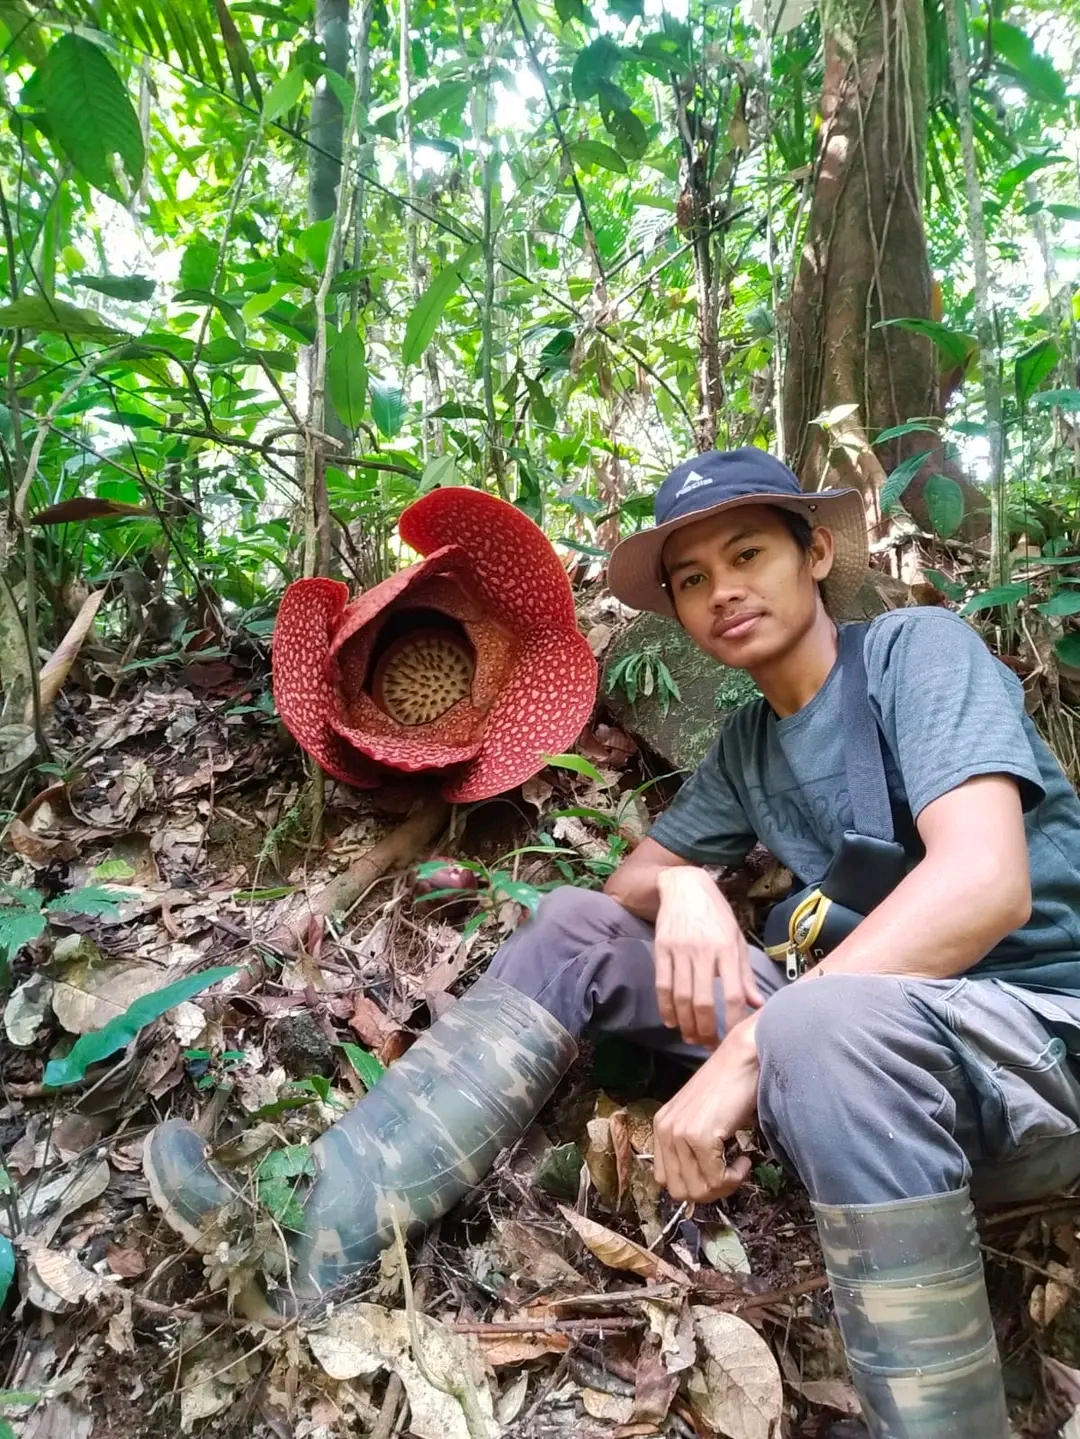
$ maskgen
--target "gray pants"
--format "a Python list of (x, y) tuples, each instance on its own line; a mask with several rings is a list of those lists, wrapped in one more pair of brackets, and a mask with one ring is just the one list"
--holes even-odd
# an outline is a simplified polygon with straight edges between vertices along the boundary
[[(790, 986), (780, 966), (756, 949), (751, 958), (766, 1001), (756, 1028), (761, 1073), (758, 1097), (759, 1122), (771, 1145), (821, 1204), (867, 1204), (945, 1193), (969, 1183), (976, 1198), (998, 1202), (1034, 1199), (1058, 1192), (1080, 1178), (1080, 1073), (1066, 1053), (1080, 1053), (1080, 1002), (991, 979), (912, 980), (880, 975), (834, 975)], [(617, 1033), (689, 1058), (704, 1058), (660, 1020), (656, 999), (652, 928), (604, 894), (565, 887), (546, 895), (535, 918), (523, 925), (495, 956), (490, 972), (535, 999), (573, 1033)]]

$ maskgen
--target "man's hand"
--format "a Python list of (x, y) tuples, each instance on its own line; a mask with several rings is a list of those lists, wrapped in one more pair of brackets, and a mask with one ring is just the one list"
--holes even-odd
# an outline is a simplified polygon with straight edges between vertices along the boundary
[(741, 1023), (666, 1106), (660, 1109), (654, 1120), (654, 1171), (657, 1182), (678, 1201), (708, 1202), (728, 1196), (747, 1179), (751, 1166), (748, 1158), (740, 1157), (728, 1166), (724, 1147), (735, 1132), (751, 1123), (756, 1112), (759, 1066), (754, 1034), (755, 1017)]
[(706, 873), (699, 868), (681, 867), (662, 871), (658, 880), (660, 902), (655, 925), (655, 956), (657, 999), (664, 1025), (679, 1029), (685, 1042), (714, 1048), (718, 1039), (713, 981), (719, 977), (723, 988), (726, 1032), (746, 1017), (747, 1005), (757, 1009), (764, 1003), (751, 968), (746, 942), (729, 904)]

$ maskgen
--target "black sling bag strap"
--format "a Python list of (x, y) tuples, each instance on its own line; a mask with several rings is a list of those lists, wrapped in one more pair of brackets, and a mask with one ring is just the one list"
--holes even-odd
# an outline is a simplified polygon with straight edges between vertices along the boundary
[(835, 947), (895, 888), (907, 871), (908, 856), (903, 845), (897, 842), (882, 749), (882, 736), (869, 704), (864, 656), (867, 624), (850, 624), (840, 629), (839, 656), (842, 667), (842, 702), (846, 771), (855, 830), (846, 831), (823, 879), (788, 896), (770, 912), (764, 930), (765, 953), (785, 965), (788, 978), (795, 978)]

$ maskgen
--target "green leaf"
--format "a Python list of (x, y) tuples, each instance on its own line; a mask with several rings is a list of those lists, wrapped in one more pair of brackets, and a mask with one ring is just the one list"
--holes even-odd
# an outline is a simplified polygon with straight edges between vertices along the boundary
[(44, 1084), (50, 1088), (59, 1088), (82, 1082), (90, 1066), (108, 1058), (134, 1041), (141, 1029), (155, 1021), (168, 1011), (237, 972), (236, 965), (212, 968), (186, 977), (134, 1001), (123, 1014), (118, 1016), (101, 1029), (81, 1036), (65, 1058), (51, 1060), (45, 1069)]
[(149, 300), (154, 294), (156, 287), (156, 281), (146, 276), (80, 275), (72, 278), (70, 284), (84, 287), (118, 300), (140, 302)]
[(297, 105), (303, 93), (306, 81), (303, 69), (295, 68), (290, 70), (275, 83), (264, 97), (262, 111), (264, 120), (268, 123), (275, 121)]
[(878, 445), (910, 433), (925, 432), (936, 434), (939, 432), (937, 426), (920, 421), (910, 421), (889, 428), (880, 432), (873, 441), (874, 446)]
[(131, 896), (125, 893), (120, 894), (95, 886), (85, 886), (73, 890), (50, 901), (45, 907), (49, 913), (62, 913), (115, 916), (118, 912), (118, 904)]
[(939, 322), (918, 318), (903, 317), (876, 322), (875, 328), (895, 327), (927, 336), (936, 346), (950, 368), (964, 366), (977, 349), (977, 343), (974, 337), (952, 329)]
[(345, 326), (333, 339), (327, 354), (327, 386), (332, 405), (343, 425), (350, 430), (355, 430), (361, 422), (365, 411), (367, 394), (367, 370), (365, 344), (356, 327), (346, 322)]
[(1057, 218), (1068, 221), (1080, 221), (1080, 206), (1069, 204), (1047, 204), (1046, 209)]
[(95, 311), (81, 308), (61, 299), (42, 296), (24, 296), (14, 302), (0, 307), (0, 329), (21, 329), (62, 334), (106, 341), (122, 339), (123, 333), (107, 323)]
[(644, 14), (644, 0), (608, 0), (608, 9), (619, 18), (627, 23), (635, 18), (642, 18)]
[(1034, 396), (1031, 403), (1037, 408), (1048, 408), (1055, 407), (1072, 412), (1080, 411), (1080, 389), (1064, 388), (1044, 391)]
[(392, 438), (400, 432), (408, 407), (403, 389), (399, 386), (375, 376), (370, 376), (371, 407), (372, 415), (381, 434), (387, 438)]
[(1040, 612), (1049, 616), (1068, 616), (1080, 614), (1080, 593), (1065, 591), (1053, 595), (1048, 601), (1036, 607)]
[(927, 480), (923, 494), (931, 524), (937, 534), (943, 538), (948, 538), (957, 532), (963, 522), (965, 506), (963, 492), (958, 482), (952, 478), (934, 473)]
[(605, 126), (612, 135), (619, 154), (633, 160), (642, 159), (648, 147), (648, 136), (643, 121), (631, 110), (612, 110), (604, 115)]
[(580, 101), (586, 101), (599, 92), (602, 81), (611, 79), (622, 57), (622, 50), (615, 42), (605, 36), (601, 36), (580, 52), (574, 64), (571, 76), (571, 86), (574, 97)]
[(456, 263), (444, 267), (416, 303), (407, 320), (402, 353), (402, 364), (406, 369), (418, 360), (430, 342), (447, 303), (459, 287), (466, 272), (480, 252), (480, 246), (476, 245), (469, 248)]
[(598, 141), (585, 140), (569, 145), (570, 155), (578, 164), (588, 167), (599, 166), (614, 173), (627, 174), (627, 166), (620, 154), (610, 146)]
[(412, 102), (410, 108), (413, 119), (421, 124), (445, 111), (452, 110), (459, 116), (463, 110), (471, 93), (471, 83), (463, 80), (448, 80), (422, 90)]
[[(1022, 29), (995, 17), (990, 35), (992, 49), (998, 61), (1004, 61), (1005, 65), (1000, 67), (1012, 73), (1031, 97), (1051, 105), (1063, 105), (1067, 97), (1065, 82), (1049, 60), (1035, 53), (1032, 40)], [(980, 47), (985, 43), (987, 29), (985, 20), (979, 19), (971, 21), (971, 33)]]
[(453, 456), (443, 455), (435, 458), (427, 464), (420, 481), (420, 493), (425, 494), (437, 487), (447, 487), (461, 484), (462, 480)]
[(5, 1301), (15, 1274), (16, 1262), (14, 1250), (11, 1242), (6, 1236), (0, 1235), (0, 1306)]
[(343, 1042), (341, 1046), (355, 1071), (367, 1090), (372, 1089), (386, 1072), (386, 1068), (375, 1055), (350, 1042)]
[(1014, 583), (1001, 586), (979, 593), (968, 600), (961, 610), (961, 614), (970, 614), (997, 607), (1010, 605), (1030, 595), (1030, 585)]
[(1060, 662), (1071, 668), (1080, 669), (1080, 632), (1073, 632), (1061, 637), (1055, 644), (1055, 652)]
[(178, 292), (195, 290), (210, 291), (216, 279), (219, 254), (218, 247), (199, 237), (186, 247), (181, 258), (178, 279)]
[(105, 881), (128, 880), (133, 879), (137, 871), (127, 860), (118, 858), (104, 861), (93, 869), (91, 877), (96, 880)]
[(555, 8), (559, 21), (565, 24), (570, 21), (575, 20), (585, 24), (589, 19), (588, 13), (582, 0), (555, 0)]
[(144, 175), (145, 154), (140, 123), (125, 88), (104, 51), (82, 35), (68, 32), (52, 45), (39, 72), (43, 106), (52, 136), (76, 169), (100, 191), (124, 201), (112, 160), (119, 156), (134, 191)]
[(1026, 350), (1015, 359), (1014, 370), (1015, 384), (1018, 403), (1023, 407), (1038, 388), (1042, 381), (1053, 371), (1060, 357), (1060, 350), (1055, 339), (1046, 338)]
[(964, 597), (964, 586), (946, 576), (937, 569), (925, 569), (923, 573), (928, 582), (940, 592), (954, 602), (958, 602)]
[(607, 787), (608, 783), (600, 773), (594, 764), (584, 757), (573, 753), (566, 753), (557, 755), (542, 755), (543, 764), (568, 770), (589, 778), (602, 787)]
[(888, 516), (894, 512), (908, 486), (924, 463), (930, 451), (922, 450), (906, 458), (891, 472), (881, 489), (879, 499), (883, 516)]
[(5, 962), (14, 958), (22, 948), (40, 936), (46, 927), (46, 917), (36, 910), (5, 909), (0, 909), (0, 947)]

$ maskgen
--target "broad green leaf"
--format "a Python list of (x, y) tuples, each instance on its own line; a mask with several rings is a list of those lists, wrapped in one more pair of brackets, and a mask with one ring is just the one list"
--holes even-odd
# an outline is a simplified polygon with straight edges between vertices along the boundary
[(407, 412), (408, 405), (403, 389), (394, 383), (373, 375), (370, 378), (371, 413), (382, 436), (392, 438), (400, 432)]
[(1053, 203), (1046, 206), (1047, 210), (1057, 218), (1068, 221), (1080, 221), (1080, 206), (1069, 204), (1059, 204)]
[(1056, 407), (1070, 412), (1080, 411), (1080, 389), (1063, 388), (1065, 389), (1054, 389), (1041, 392), (1032, 398), (1032, 405), (1038, 408), (1047, 408)]
[(643, 121), (631, 110), (616, 110), (606, 112), (604, 116), (605, 126), (614, 139), (616, 148), (619, 154), (633, 160), (641, 160), (648, 147), (648, 136)]
[(50, 1061), (45, 1070), (44, 1083), (48, 1088), (59, 1088), (82, 1082), (90, 1066), (107, 1059), (133, 1042), (142, 1028), (155, 1021), (168, 1011), (237, 972), (237, 966), (215, 967), (186, 977), (162, 989), (140, 997), (123, 1013), (100, 1030), (81, 1036), (65, 1058)]
[(931, 524), (937, 534), (943, 538), (949, 538), (959, 530), (964, 518), (964, 499), (963, 492), (958, 482), (950, 477), (934, 473), (927, 480), (923, 494)]
[(219, 250), (217, 246), (202, 238), (198, 238), (186, 247), (181, 258), (178, 280), (178, 291), (210, 291), (216, 278), (219, 255)]
[(1037, 606), (1038, 610), (1044, 614), (1051, 616), (1068, 616), (1080, 614), (1080, 593), (1064, 591), (1054, 595), (1046, 602)]
[(94, 187), (118, 199), (125, 199), (117, 180), (112, 159), (119, 157), (133, 190), (140, 184), (146, 159), (140, 123), (124, 86), (102, 48), (80, 34), (68, 32), (52, 45), (39, 71), (43, 104), (51, 135), (74, 166)]
[(420, 483), (420, 493), (425, 494), (437, 487), (447, 487), (461, 484), (462, 480), (453, 456), (443, 455), (432, 459), (425, 468)]
[(971, 597), (962, 608), (961, 613), (966, 614), (974, 613), (1001, 606), (1010, 605), (1030, 595), (1030, 585), (1014, 583), (993, 588)]
[(50, 900), (46, 906), (47, 912), (93, 915), (104, 915), (115, 916), (118, 912), (118, 904), (124, 900), (131, 898), (130, 894), (112, 891), (96, 886), (84, 886)]
[(1070, 163), (1065, 155), (1058, 154), (1053, 155), (1029, 156), (1004, 172), (995, 183), (994, 188), (999, 197), (1006, 200), (1020, 184), (1041, 169), (1051, 166)]
[(15, 1274), (16, 1264), (15, 1254), (11, 1241), (6, 1236), (0, 1235), (0, 1306), (5, 1301)]
[(250, 296), (241, 308), (240, 313), (245, 322), (250, 325), (253, 321), (270, 309), (294, 287), (286, 283), (278, 283), (271, 286), (267, 291)]
[(368, 1091), (376, 1085), (385, 1072), (385, 1067), (375, 1055), (350, 1042), (343, 1042), (341, 1046), (355, 1071)]
[(949, 366), (954, 368), (965, 365), (969, 357), (977, 352), (977, 343), (974, 337), (952, 329), (940, 322), (918, 318), (901, 317), (876, 322), (875, 328), (895, 327), (927, 336), (936, 346)]
[(444, 267), (416, 303), (407, 320), (402, 353), (402, 364), (406, 370), (420, 358), (432, 338), (446, 304), (461, 284), (464, 275), (480, 252), (480, 246), (471, 246), (456, 263)]
[(625, 174), (628, 168), (621, 155), (611, 147), (599, 141), (583, 140), (570, 145), (570, 154), (575, 161), (584, 166), (593, 167), (597, 166), (616, 173)]
[(296, 246), (317, 273), (321, 275), (325, 269), (334, 225), (334, 216), (328, 216), (324, 220), (318, 221), (304, 228), (297, 237)]
[(327, 387), (332, 405), (343, 425), (350, 430), (355, 430), (361, 422), (365, 411), (367, 394), (367, 367), (364, 341), (354, 325), (348, 323), (333, 339), (327, 354)]
[(304, 90), (306, 82), (304, 72), (298, 67), (288, 71), (275, 83), (264, 97), (262, 111), (264, 120), (268, 123), (275, 121), (296, 106)]
[(468, 101), (471, 91), (471, 83), (464, 80), (448, 80), (422, 90), (412, 102), (410, 108), (414, 120), (421, 124), (445, 111), (452, 111), (460, 115)]
[(925, 462), (930, 450), (922, 450), (908, 457), (891, 472), (881, 489), (879, 499), (883, 516), (888, 516), (894, 512), (908, 486)]
[(564, 24), (574, 20), (584, 23), (588, 23), (589, 17), (583, 0), (555, 0), (555, 10), (560, 21)]
[(1055, 652), (1060, 662), (1071, 668), (1080, 669), (1080, 632), (1072, 632), (1058, 639), (1055, 644)]
[(1043, 380), (1053, 371), (1060, 357), (1060, 350), (1054, 338), (1046, 338), (1026, 350), (1015, 359), (1014, 374), (1017, 399), (1022, 408), (1035, 392)]
[(602, 81), (611, 79), (619, 63), (622, 53), (621, 48), (607, 36), (602, 36), (581, 51), (574, 64), (571, 76), (571, 86), (574, 97), (580, 101), (586, 101), (599, 92)]
[(103, 275), (80, 275), (72, 278), (70, 284), (84, 287), (118, 300), (140, 302), (149, 300), (155, 292), (157, 282), (150, 278), (139, 275), (125, 276)]
[(80, 308), (64, 300), (42, 296), (24, 296), (14, 302), (0, 307), (0, 329), (21, 329), (62, 334), (103, 341), (120, 339), (124, 333), (106, 323), (96, 311)]

